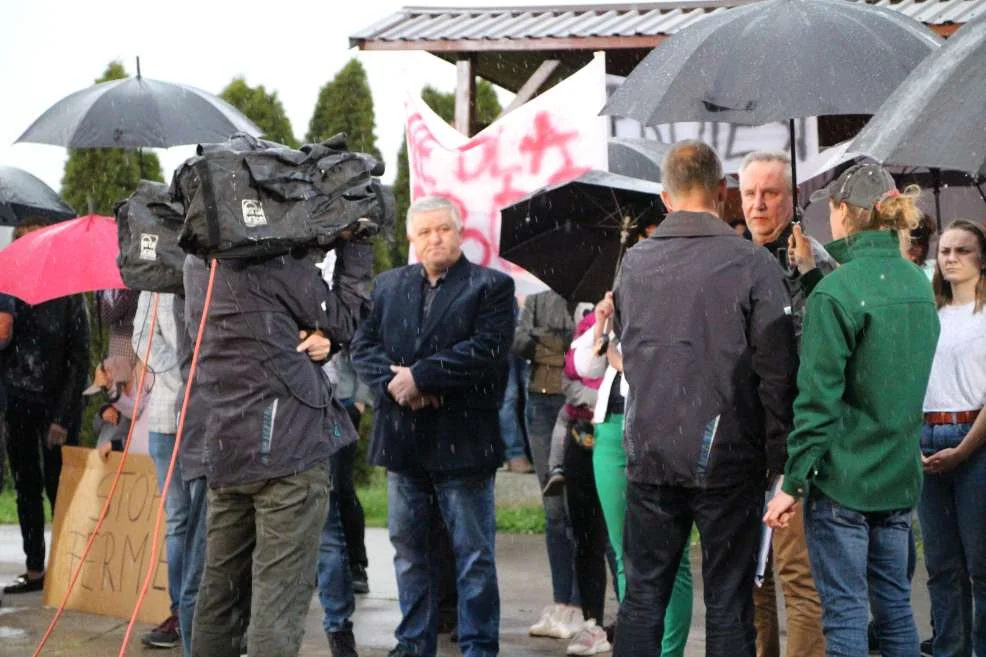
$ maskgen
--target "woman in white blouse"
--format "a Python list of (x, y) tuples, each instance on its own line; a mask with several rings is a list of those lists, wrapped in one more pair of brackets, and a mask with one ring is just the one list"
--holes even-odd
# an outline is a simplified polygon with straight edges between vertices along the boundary
[(986, 504), (982, 501), (986, 490), (986, 415), (980, 412), (986, 400), (986, 232), (978, 223), (960, 219), (947, 226), (940, 239), (933, 283), (942, 327), (924, 405), (925, 414), (921, 445), (925, 476), (919, 510), (935, 633), (933, 647), (936, 657), (970, 657), (973, 649), (978, 657), (986, 657)]

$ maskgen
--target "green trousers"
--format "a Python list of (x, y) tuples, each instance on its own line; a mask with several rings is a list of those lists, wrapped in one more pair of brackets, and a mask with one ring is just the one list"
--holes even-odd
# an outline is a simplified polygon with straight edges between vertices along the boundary
[[(623, 447), (623, 415), (609, 414), (604, 422), (595, 426), (595, 445), (593, 451), (593, 465), (597, 489), (610, 541), (615, 554), (619, 596), (622, 602), (626, 588), (623, 558), (623, 542), (626, 507), (626, 457)], [(692, 579), (688, 549), (683, 554), (675, 579), (672, 595), (666, 612), (661, 657), (683, 657), (691, 622), (692, 610)]]

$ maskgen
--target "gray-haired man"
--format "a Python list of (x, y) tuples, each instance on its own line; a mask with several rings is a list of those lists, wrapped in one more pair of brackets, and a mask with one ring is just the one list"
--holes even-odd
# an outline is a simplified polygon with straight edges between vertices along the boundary
[[(742, 162), (739, 173), (743, 212), (754, 242), (770, 251), (785, 270), (796, 332), (799, 337), (806, 298), (814, 286), (837, 265), (817, 240), (804, 234), (800, 227), (793, 225), (793, 193), (789, 156), (783, 152), (758, 151), (750, 154)], [(795, 513), (789, 527), (773, 534), (773, 564), (783, 591), (787, 614), (787, 654), (793, 657), (822, 657), (826, 651), (821, 621), (821, 607), (810, 569), (802, 513)], [(755, 590), (754, 596), (757, 633), (757, 657), (779, 657), (780, 651), (776, 598), (773, 573), (768, 569), (764, 587)], [(814, 266), (803, 267), (801, 272), (790, 263), (789, 251), (798, 246), (809, 248)]]

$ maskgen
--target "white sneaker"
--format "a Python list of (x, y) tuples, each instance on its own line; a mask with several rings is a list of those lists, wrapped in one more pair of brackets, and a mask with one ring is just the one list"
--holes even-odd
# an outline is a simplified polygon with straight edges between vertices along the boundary
[(566, 653), (569, 655), (593, 655), (611, 651), (611, 646), (607, 638), (606, 631), (597, 625), (595, 620), (589, 619), (574, 637), (572, 641), (567, 648)]
[(538, 622), (537, 622), (529, 628), (529, 636), (551, 637), (555, 637), (555, 618), (562, 605), (553, 604), (545, 607)]
[(555, 618), (554, 634), (552, 636), (561, 639), (570, 639), (586, 626), (581, 607), (566, 605), (559, 605), (559, 610)]

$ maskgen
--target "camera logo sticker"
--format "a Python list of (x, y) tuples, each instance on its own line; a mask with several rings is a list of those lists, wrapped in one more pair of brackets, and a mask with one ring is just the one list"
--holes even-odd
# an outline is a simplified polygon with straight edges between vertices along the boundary
[(139, 259), (144, 260), (153, 261), (157, 261), (157, 254), (156, 252), (159, 236), (155, 234), (141, 233), (140, 240), (140, 244)]
[(242, 212), (244, 224), (248, 227), (266, 226), (268, 222), (266, 217), (260, 200), (242, 199)]

